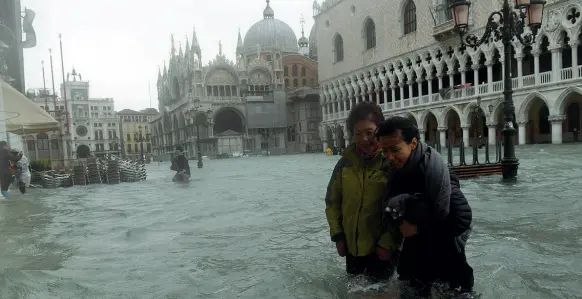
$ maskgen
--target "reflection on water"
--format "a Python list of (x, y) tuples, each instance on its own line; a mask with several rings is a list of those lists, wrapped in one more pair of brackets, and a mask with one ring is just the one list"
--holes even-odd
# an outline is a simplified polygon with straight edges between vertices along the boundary
[[(330, 172), (338, 158), (321, 155), (279, 156), (206, 161), (204, 170), (194, 169), (190, 184), (173, 184), (167, 165), (149, 165), (148, 181), (111, 186), (103, 185), (84, 186), (55, 190), (32, 190), (27, 196), (14, 195), (11, 200), (0, 202), (0, 264), (3, 270), (0, 281), (0, 298), (329, 298), (374, 297), (381, 291), (395, 292), (392, 284), (372, 284), (361, 278), (346, 278), (343, 261), (336, 255), (330, 242), (324, 212), (323, 196)], [(517, 150), (521, 160), (519, 181), (514, 184), (501, 184), (499, 176), (464, 181), (461, 186), (473, 206), (475, 231), (468, 245), (469, 260), (475, 269), (477, 289), (486, 298), (578, 298), (582, 292), (582, 230), (580, 190), (582, 167), (582, 145), (539, 145)], [(380, 298), (393, 297), (386, 293)]]

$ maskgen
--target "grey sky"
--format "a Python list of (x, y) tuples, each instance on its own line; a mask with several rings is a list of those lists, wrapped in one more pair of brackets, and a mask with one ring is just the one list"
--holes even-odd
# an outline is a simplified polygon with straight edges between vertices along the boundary
[[(101, 0), (97, 1), (79, 0), (21, 0), (22, 7), (33, 9), (36, 13), (34, 24), (37, 34), (38, 43), (35, 48), (24, 49), (26, 88), (42, 88), (41, 60), (45, 60), (45, 67), (47, 88), (51, 88), (50, 66), (48, 49), (52, 47), (56, 89), (62, 81), (58, 37), (58, 33), (63, 34), (63, 46), (65, 71), (70, 72), (73, 66), (83, 75), (83, 79), (91, 82), (91, 97), (113, 97), (116, 102), (116, 110), (149, 108), (148, 80), (151, 84), (152, 107), (157, 108), (156, 83), (158, 66), (168, 59), (170, 51), (170, 34), (174, 33), (176, 41), (185, 45), (186, 35), (191, 42), (193, 25), (194, 26), (202, 49), (202, 59), (205, 65), (218, 54), (218, 41), (222, 41), (223, 51), (229, 59), (234, 59), (239, 26), (243, 37), (250, 26), (263, 18), (262, 13), (267, 3), (262, 0), (216, 0), (212, 1), (186, 0), (147, 1), (139, 0)], [(301, 34), (300, 18), (302, 13), (306, 19), (305, 32), (307, 38), (313, 22), (312, 13), (312, 0), (271, 0), (271, 6), (275, 12), (275, 17), (289, 24), (299, 38)]]

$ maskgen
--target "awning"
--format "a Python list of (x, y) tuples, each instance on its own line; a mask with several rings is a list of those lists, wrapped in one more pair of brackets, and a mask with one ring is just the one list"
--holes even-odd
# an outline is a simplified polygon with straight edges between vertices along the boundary
[(19, 135), (44, 132), (56, 130), (60, 127), (59, 122), (57, 121), (47, 112), (10, 85), (2, 80), (0, 80), (2, 85), (1, 89), (2, 93), (2, 97), (4, 104), (4, 115), (8, 132), (14, 133)]

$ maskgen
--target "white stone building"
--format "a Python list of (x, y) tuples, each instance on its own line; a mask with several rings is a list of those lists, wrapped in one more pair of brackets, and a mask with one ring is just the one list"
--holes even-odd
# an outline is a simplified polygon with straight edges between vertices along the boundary
[[(474, 134), (487, 136), (490, 144), (499, 140), (503, 119), (502, 95), (503, 85), (502, 58), (503, 44), (492, 39), (476, 49), (462, 47), (450, 16), (449, 8), (450, 0), (390, 0), (386, 1), (364, 0), (327, 0), (320, 4), (314, 2), (315, 31), (310, 38), (317, 47), (323, 119), (320, 131), (325, 147), (329, 144), (343, 147), (348, 139), (345, 122), (351, 106), (360, 101), (374, 101), (381, 105), (386, 115), (400, 115), (410, 117), (416, 121), (426, 141), (443, 145), (447, 143), (458, 144), (462, 141), (467, 145)], [(518, 42), (513, 44), (512, 83), (514, 90), (515, 119), (518, 125), (518, 144), (549, 142), (557, 144), (574, 139), (572, 132), (581, 128), (582, 86), (582, 50), (578, 49), (581, 39), (581, 2), (572, 0), (549, 0), (545, 6), (543, 23), (533, 46), (525, 47)], [(501, 9), (501, 0), (472, 0), (469, 30), (480, 36), (491, 12)], [(437, 92), (442, 88), (469, 83), (471, 87), (454, 90), (443, 98)], [(480, 99), (482, 113), (474, 114), (477, 99)]]
[[(90, 98), (90, 81), (83, 81), (81, 76), (73, 68), (72, 73), (68, 74), (65, 84), (61, 86), (61, 95), (63, 90), (66, 92), (66, 104), (68, 109), (65, 109), (65, 97), (54, 96), (47, 88), (47, 98), (43, 94), (43, 88), (29, 90), (26, 95), (61, 122), (63, 128), (57, 131), (24, 136), (30, 160), (43, 160), (62, 161), (78, 158), (85, 158), (89, 156), (102, 156), (108, 153), (119, 154), (120, 148), (119, 119), (116, 114), (113, 98)], [(66, 111), (68, 111), (70, 127), (67, 131)]]

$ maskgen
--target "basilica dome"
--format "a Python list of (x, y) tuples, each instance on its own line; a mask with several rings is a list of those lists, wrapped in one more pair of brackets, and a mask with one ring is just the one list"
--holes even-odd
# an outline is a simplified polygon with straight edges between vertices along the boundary
[(316, 37), (317, 31), (317, 22), (315, 22), (311, 29), (309, 36), (309, 55), (312, 59), (317, 60), (317, 35)]
[(245, 54), (249, 55), (257, 52), (257, 45), (259, 46), (261, 52), (274, 51), (280, 51), (286, 53), (298, 53), (297, 37), (291, 27), (282, 21), (274, 18), (274, 12), (267, 0), (267, 6), (263, 13), (264, 19), (251, 26), (245, 36), (243, 45)]

